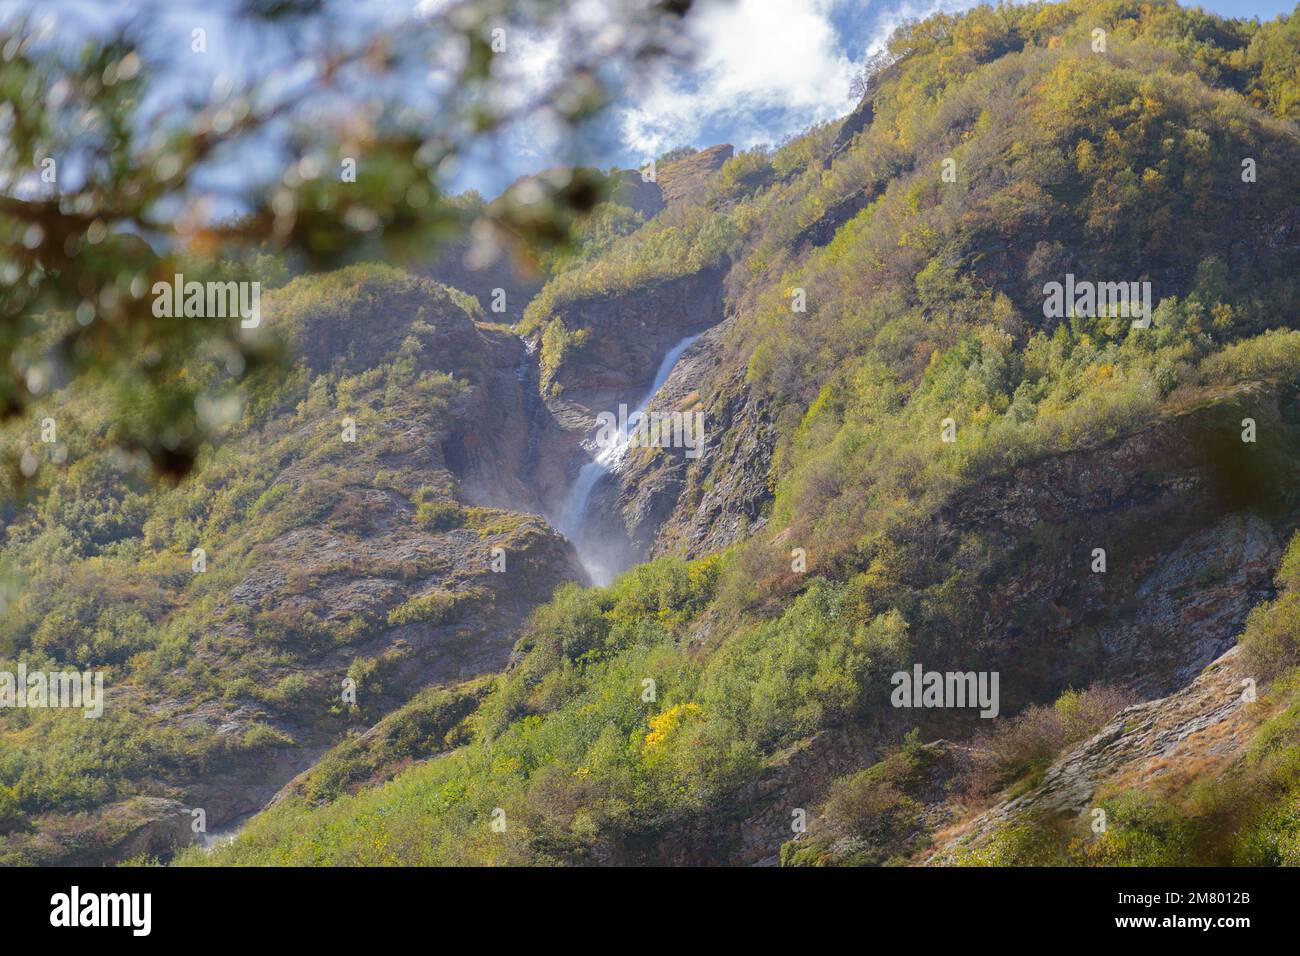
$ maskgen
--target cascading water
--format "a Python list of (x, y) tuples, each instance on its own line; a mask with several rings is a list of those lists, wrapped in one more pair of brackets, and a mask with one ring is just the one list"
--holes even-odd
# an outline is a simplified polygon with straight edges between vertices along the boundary
[(593, 460), (583, 465), (566, 496), (555, 524), (556, 528), (573, 542), (580, 561), (595, 585), (607, 585), (627, 565), (616, 557), (592, 526), (590, 510), (592, 494), (602, 479), (620, 466), (630, 443), (630, 433), (647, 410), (652, 399), (667, 379), (681, 355), (698, 338), (697, 334), (684, 338), (665, 354), (651, 386), (637, 407), (620, 426), (617, 436), (601, 448)]

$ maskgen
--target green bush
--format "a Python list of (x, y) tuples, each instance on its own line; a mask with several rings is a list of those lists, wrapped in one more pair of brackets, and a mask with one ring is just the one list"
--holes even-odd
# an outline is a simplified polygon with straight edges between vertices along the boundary
[(245, 747), (249, 749), (262, 749), (280, 747), (294, 744), (293, 737), (287, 733), (262, 722), (253, 722), (244, 734), (243, 742)]
[(455, 502), (426, 502), (417, 505), (415, 515), (416, 524), (422, 529), (430, 531), (450, 530), (461, 526), (465, 520), (465, 511)]
[(390, 611), (387, 616), (389, 625), (402, 625), (412, 623), (446, 624), (458, 620), (469, 606), (481, 600), (487, 594), (481, 589), (473, 589), (463, 592), (453, 592), (442, 589), (435, 589), (412, 598)]
[(1274, 601), (1261, 604), (1252, 609), (1243, 632), (1238, 639), (1247, 659), (1259, 674), (1269, 677), (1280, 675), (1294, 668), (1300, 667), (1300, 532), (1292, 538), (1284, 555), (1276, 580), (1278, 595)]

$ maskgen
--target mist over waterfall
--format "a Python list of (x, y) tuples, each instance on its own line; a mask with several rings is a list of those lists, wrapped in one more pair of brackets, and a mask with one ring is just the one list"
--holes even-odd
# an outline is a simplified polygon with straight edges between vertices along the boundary
[(618, 433), (614, 440), (599, 448), (594, 459), (582, 466), (567, 493), (554, 526), (573, 543), (581, 564), (594, 585), (606, 585), (630, 564), (632, 559), (623, 541), (615, 541), (603, 534), (592, 519), (591, 508), (593, 492), (603, 479), (620, 468), (630, 442), (630, 434), (647, 411), (652, 398), (664, 384), (682, 354), (699, 337), (698, 333), (685, 337), (666, 353), (659, 366), (652, 384), (640, 402), (624, 422), (620, 422)]

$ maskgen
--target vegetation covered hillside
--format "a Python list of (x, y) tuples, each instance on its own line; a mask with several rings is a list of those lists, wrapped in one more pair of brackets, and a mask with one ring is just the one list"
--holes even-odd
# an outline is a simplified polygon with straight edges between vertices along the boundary
[[(11, 426), (2, 440), (39, 457), (26, 497), (3, 512), (3, 560), (11, 587), (0, 629), (0, 669), (102, 670), (107, 700), (101, 719), (83, 719), (78, 711), (6, 709), (0, 716), (0, 858), (11, 863), (108, 860), (145, 851), (164, 853), (192, 838), (197, 808), (210, 832), (262, 807), (285, 781), (353, 729), (363, 729), (431, 683), (454, 684), (503, 665), (518, 621), (558, 583), (578, 575), (568, 545), (538, 517), (470, 505), (457, 474), (476, 479), (475, 461), (495, 461), (483, 442), (474, 453), (463, 449), (466, 432), (496, 433), (509, 449), (500, 423), (523, 349), (509, 331), (483, 322), (481, 310), (467, 295), (383, 266), (357, 266), (321, 277), (295, 279), (267, 295), (266, 320), (298, 358), (286, 376), (267, 372), (242, 389), (214, 393), (206, 412), (223, 432), (219, 445), (206, 446), (193, 476), (170, 488), (150, 482), (146, 464), (112, 452), (114, 425), (94, 390), (60, 394), (48, 407), (59, 429), (53, 446)], [(220, 358), (191, 374), (217, 382)], [(492, 571), (494, 548), (501, 548), (509, 575)]]
[[(776, 148), (732, 155), (697, 188), (628, 231), (616, 229), (557, 272), (524, 311), (518, 330), (540, 346), (539, 394), (552, 408), (626, 333), (600, 304), (628, 294), (670, 303), (683, 282), (722, 298), (686, 389), (664, 390), (724, 429), (698, 461), (665, 450), (620, 477), (619, 502), (655, 501), (667, 514), (654, 559), (604, 589), (567, 584), (533, 613), (507, 669), (472, 697), (434, 746), (398, 746), (405, 720), (324, 758), (333, 786), (300, 779), (227, 846), (184, 854), (185, 863), (512, 863), (1295, 862), (1295, 539), (1300, 471), (1300, 215), (1293, 176), (1300, 163), (1300, 17), (1235, 22), (1159, 0), (1075, 0), (938, 15), (899, 30), (855, 113)], [(917, 666), (1000, 672), (1002, 716), (891, 707), (891, 674)], [(1045, 286), (1069, 275), (1092, 282), (1151, 283), (1150, 325), (1120, 314), (1058, 315), (1044, 308)], [(763, 461), (754, 519), (721, 542), (684, 531), (739, 489), (727, 478)], [(1161, 733), (1194, 726), (1206, 749), (1160, 750)], [(1124, 757), (1092, 760), (1099, 731)], [(1094, 808), (1108, 809), (1109, 830), (1089, 829)], [(1246, 678), (1258, 697), (1234, 704)], [(704, 313), (684, 307), (681, 330)]]

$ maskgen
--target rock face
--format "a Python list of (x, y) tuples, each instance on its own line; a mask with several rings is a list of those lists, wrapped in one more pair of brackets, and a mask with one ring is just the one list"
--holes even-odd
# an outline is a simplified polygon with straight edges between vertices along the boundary
[(153, 797), (138, 797), (109, 808), (102, 814), (107, 823), (119, 819), (128, 822), (129, 830), (105, 855), (105, 860), (145, 856), (164, 855), (178, 847), (193, 841), (194, 835), (192, 827), (193, 819), (189, 810), (179, 801)]
[(821, 164), (824, 169), (829, 169), (837, 158), (849, 149), (857, 135), (870, 126), (874, 118), (874, 109), (872, 97), (879, 86), (879, 82), (871, 82), (854, 110), (843, 119), (831, 148)]
[(1197, 774), (1206, 775), (1212, 768), (1240, 758), (1244, 745), (1260, 719), (1251, 704), (1243, 699), (1242, 681), (1245, 676), (1237, 648), (1228, 650), (1189, 685), (1167, 697), (1123, 709), (1100, 733), (1059, 757), (1045, 773), (1041, 782), (1022, 795), (1003, 802), (937, 835), (938, 848), (925, 860), (929, 865), (952, 863), (960, 850), (978, 848), (1003, 824), (1035, 813), (1079, 815), (1087, 813), (1099, 788), (1104, 784), (1123, 787), (1147, 786), (1179, 773), (1186, 765), (1197, 765)]
[(656, 181), (647, 181), (639, 170), (620, 170), (617, 174), (617, 181), (614, 187), (612, 201), (632, 209), (648, 221), (666, 207), (663, 191)]
[(661, 360), (671, 347), (687, 335), (704, 331), (723, 319), (723, 279), (728, 264), (720, 265), (676, 278), (643, 285), (614, 295), (579, 298), (556, 312), (570, 331), (588, 330), (588, 340), (556, 372), (554, 378), (565, 398), (589, 408), (604, 410), (612, 399), (638, 398), (651, 383)]
[[(474, 640), (461, 622), (406, 624), (379, 631), (372, 640), (319, 655), (315, 667), (345, 669), (355, 655), (371, 656), (401, 649), (401, 671), (423, 676), (427, 683), (460, 680), (502, 665), (512, 643), (511, 632), (531, 607), (538, 589), (546, 593), (561, 581), (579, 576), (567, 544), (536, 515), (501, 515), (500, 528), (423, 531), (414, 524), (410, 502), (390, 500), (388, 513), (377, 515), (375, 533), (358, 537), (324, 528), (297, 529), (262, 546), (256, 564), (231, 593), (232, 600), (252, 610), (290, 617), (311, 615), (325, 621), (379, 618), (409, 597), (437, 591), (466, 597), (464, 616), (473, 620)], [(492, 548), (506, 549), (508, 574), (492, 572)]]
[(579, 447), (594, 436), (598, 425), (597, 416), (604, 412), (618, 416), (620, 404), (634, 410), (650, 386), (665, 354), (685, 337), (707, 330), (723, 319), (723, 283), (725, 264), (671, 280), (639, 287), (625, 293), (576, 300), (558, 313), (569, 330), (588, 330), (588, 340), (557, 371), (554, 379), (560, 393), (546, 400), (547, 421), (539, 434), (535, 476), (536, 486), (547, 513), (557, 513), (565, 493), (582, 464), (592, 459), (592, 449)]
[(456, 426), (444, 444), (447, 466), (458, 476), (461, 499), (470, 504), (506, 509), (541, 510), (532, 473), (535, 458), (541, 403), (538, 393), (536, 359), (518, 337), (502, 328), (480, 326), (476, 369), (469, 380), (473, 389), (456, 407)]
[(82, 866), (102, 866), (137, 857), (165, 857), (198, 839), (192, 828), (193, 818), (188, 805), (174, 798), (158, 796), (136, 796), (100, 807), (86, 813), (69, 816), (46, 815), (29, 820), (23, 829), (5, 834), (7, 858), (23, 865), (65, 865), (73, 861)]
[[(326, 694), (359, 658), (379, 665), (361, 685), (367, 715), (378, 715), (404, 702), (422, 686), (453, 683), (503, 668), (523, 618), (561, 582), (582, 577), (571, 547), (540, 518), (501, 512), (499, 526), (434, 533), (420, 531), (410, 523), (409, 502), (390, 502), (387, 514), (375, 510), (376, 532), (359, 537), (322, 528), (299, 529), (269, 543), (230, 598), (255, 614), (272, 613), (283, 618), (315, 618), (325, 621), (369, 620), (375, 623), (365, 637), (337, 647), (321, 649), (309, 660), (284, 669)], [(263, 808), (285, 782), (313, 765), (339, 732), (338, 721), (278, 716), (257, 705), (230, 709), (211, 701), (196, 709), (180, 700), (160, 702), (158, 710), (172, 724), (238, 740), (255, 724), (270, 724), (293, 742), (213, 766), (193, 780), (177, 780), (186, 805), (205, 809), (210, 830), (220, 829)], [(409, 598), (432, 593), (464, 596), (464, 611), (444, 623), (421, 621), (384, 626), (384, 615)], [(492, 547), (505, 548), (509, 574), (494, 573), (490, 568)], [(151, 837), (150, 852), (164, 853), (164, 847)], [(212, 667), (226, 664), (220, 657), (212, 657)], [(241, 636), (231, 631), (223, 640), (236, 640)], [(115, 850), (104, 859), (121, 859)]]
[(697, 458), (691, 456), (686, 448), (640, 449), (630, 452), (614, 486), (604, 488), (607, 511), (618, 515), (636, 554), (644, 558), (666, 554), (695, 557), (725, 548), (762, 527), (765, 521), (763, 510), (771, 495), (766, 483), (774, 443), (772, 425), (744, 382), (744, 367), (728, 363), (722, 346), (734, 320), (730, 319), (705, 333), (685, 352), (649, 407), (651, 412), (702, 414), (705, 439)]
[[(244, 577), (230, 590), (229, 601), (243, 610), (230, 617), (228, 641), (251, 640), (250, 624), (268, 615), (284, 622), (316, 621), (325, 626), (367, 622), (357, 639), (322, 647), (290, 670), (311, 682), (334, 686), (355, 660), (378, 662), (367, 691), (366, 714), (373, 720), (427, 685), (455, 683), (503, 667), (521, 621), (563, 581), (582, 578), (571, 546), (534, 513), (538, 505), (527, 476), (535, 443), (534, 422), (540, 407), (533, 360), (522, 341), (501, 327), (477, 323), (433, 282), (413, 280), (372, 299), (363, 287), (349, 304), (349, 360), (376, 365), (406, 339), (417, 319), (434, 326), (422, 339), (421, 362), (454, 375), (462, 386), (444, 412), (418, 404), (392, 406), (381, 422), (385, 440), (372, 453), (363, 445), (346, 463), (357, 479), (333, 490), (326, 520), (293, 527), (261, 543)], [(208, 809), (211, 827), (260, 809), (284, 782), (315, 762), (338, 728), (290, 720), (274, 723), (297, 743), (293, 749), (268, 751), (265, 761), (207, 774), (188, 791)], [(386, 472), (451, 490), (462, 505), (475, 507), (444, 528), (421, 525), (415, 501), (398, 487), (377, 485), (374, 476)], [(294, 497), (310, 495), (318, 466), (308, 459), (287, 462), (273, 484), (287, 486)], [(394, 621), (389, 615), (405, 602), (432, 595), (453, 609), (436, 616)], [(302, 335), (308, 362), (324, 361), (339, 344), (314, 327), (321, 317), (313, 315)], [(223, 708), (209, 719), (228, 722), (237, 733), (266, 713), (231, 714)], [(493, 568), (495, 548), (506, 558), (505, 574)]]
[[(980, 596), (976, 631), (955, 642), (933, 634), (931, 647), (956, 646), (987, 668), (1001, 672), (1003, 712), (1100, 680), (1128, 685), (1145, 697), (1161, 696), (1179, 687), (1233, 644), (1251, 607), (1273, 595), (1271, 578), (1280, 557), (1281, 536), (1290, 529), (1287, 483), (1294, 481), (1295, 464), (1273, 456), (1295, 441), (1292, 427), (1284, 422), (1293, 399), (1259, 386), (1215, 396), (1183, 412), (1170, 414), (1126, 438), (1026, 465), (1006, 476), (982, 484), (948, 504), (910, 544), (941, 561), (951, 560), (964, 537), (974, 536), (997, 557)], [(1273, 444), (1254, 447), (1240, 443), (1238, 423), (1246, 414), (1271, 423)], [(1105, 551), (1105, 572), (1093, 571), (1098, 548)], [(955, 657), (943, 663), (966, 669)]]
[(697, 203), (703, 200), (707, 193), (709, 177), (734, 155), (734, 148), (728, 144), (721, 144), (698, 151), (665, 166), (659, 171), (657, 176), (666, 204), (670, 206), (689, 203)]

